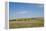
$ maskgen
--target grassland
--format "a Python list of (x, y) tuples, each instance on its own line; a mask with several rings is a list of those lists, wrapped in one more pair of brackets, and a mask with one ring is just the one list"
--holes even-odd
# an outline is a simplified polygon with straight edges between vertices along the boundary
[(44, 19), (42, 18), (16, 18), (18, 19), (10, 20), (9, 21), (9, 27), (10, 29), (17, 28), (25, 28), (36, 27), (43, 27), (44, 25)]

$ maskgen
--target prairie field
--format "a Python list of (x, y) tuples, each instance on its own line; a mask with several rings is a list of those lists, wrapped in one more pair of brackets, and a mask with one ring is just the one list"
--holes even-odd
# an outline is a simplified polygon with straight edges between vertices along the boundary
[(42, 18), (16, 18), (18, 19), (9, 20), (9, 27), (10, 29), (17, 28), (26, 28), (37, 27), (43, 27), (44, 25), (44, 19)]

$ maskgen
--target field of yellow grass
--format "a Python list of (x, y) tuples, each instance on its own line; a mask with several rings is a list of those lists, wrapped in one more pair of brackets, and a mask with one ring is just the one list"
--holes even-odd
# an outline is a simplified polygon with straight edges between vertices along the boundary
[(44, 25), (44, 21), (42, 20), (33, 20), (35, 21), (31, 20), (29, 21), (9, 21), (9, 27), (10, 29), (17, 28), (26, 28), (37, 27), (43, 27)]

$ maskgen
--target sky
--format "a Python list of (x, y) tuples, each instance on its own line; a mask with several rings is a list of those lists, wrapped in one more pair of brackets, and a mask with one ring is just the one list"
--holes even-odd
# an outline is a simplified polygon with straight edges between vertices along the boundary
[(10, 19), (23, 18), (28, 18), (39, 17), (43, 17), (44, 15), (44, 4), (40, 4), (32, 3), (25, 3), (13, 2), (9, 2), (9, 17)]

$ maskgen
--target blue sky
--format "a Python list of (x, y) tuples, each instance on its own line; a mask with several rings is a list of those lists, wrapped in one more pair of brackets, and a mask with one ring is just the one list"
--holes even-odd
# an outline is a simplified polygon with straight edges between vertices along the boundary
[(10, 19), (21, 18), (28, 18), (39, 17), (43, 17), (44, 15), (44, 4), (40, 4), (30, 3), (23, 3), (13, 2), (9, 2), (9, 15)]

